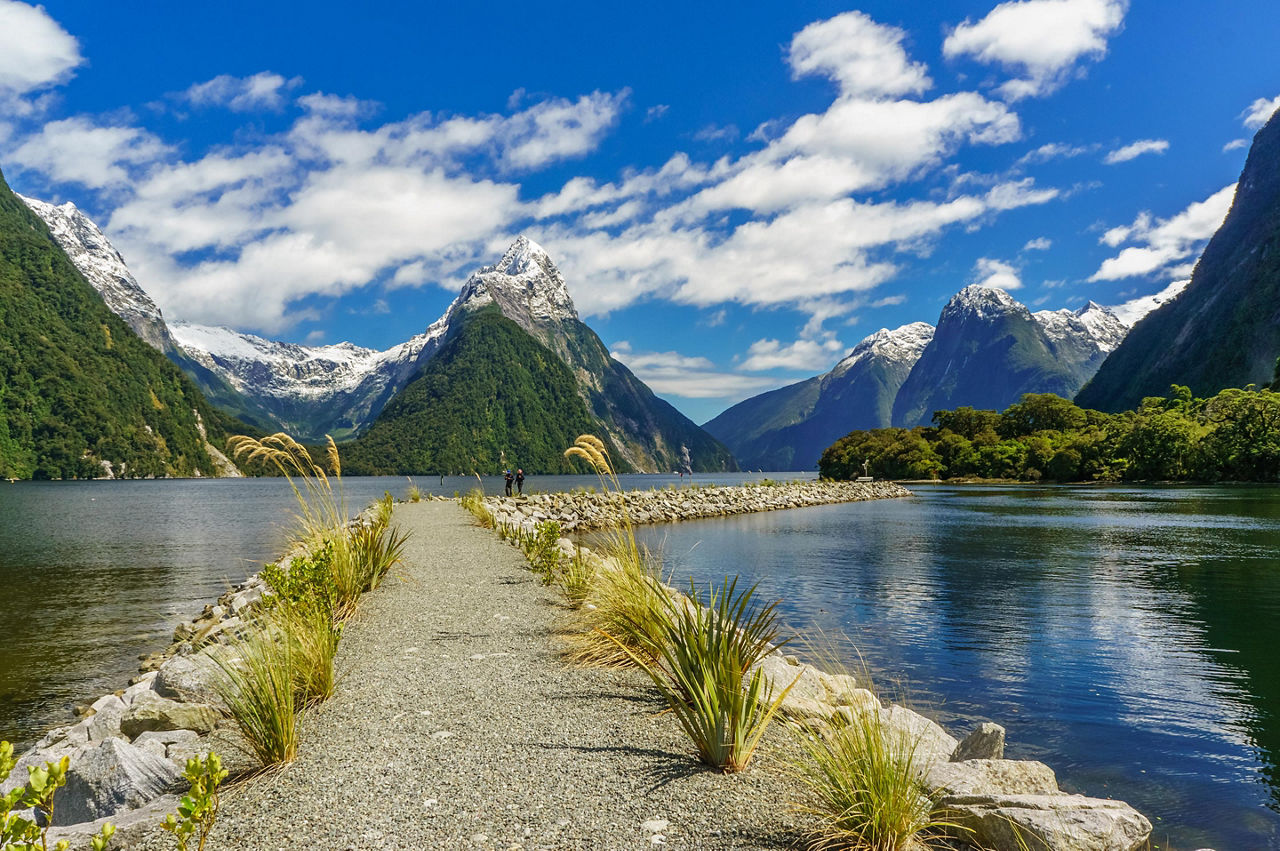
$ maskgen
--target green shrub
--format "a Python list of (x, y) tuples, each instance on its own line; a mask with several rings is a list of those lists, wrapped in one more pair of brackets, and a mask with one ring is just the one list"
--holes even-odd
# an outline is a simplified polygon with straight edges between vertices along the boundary
[(297, 750), (296, 696), (297, 692), (294, 656), (294, 642), (287, 640), (269, 622), (252, 628), (246, 636), (230, 643), (236, 653), (230, 659), (221, 655), (213, 657), (222, 674), (213, 682), (216, 692), (255, 755), (265, 767), (292, 762)]
[(218, 788), (229, 773), (221, 766), (220, 756), (212, 752), (205, 758), (196, 755), (187, 761), (184, 774), (191, 787), (188, 793), (180, 799), (176, 813), (169, 814), (161, 823), (161, 828), (175, 836), (178, 851), (188, 851), (188, 843), (194, 835), (197, 839), (197, 851), (204, 851), (207, 839), (217, 817), (219, 805)]
[(917, 756), (919, 738), (906, 729), (888, 726), (878, 711), (864, 711), (832, 718), (830, 730), (802, 724), (796, 727), (806, 760), (797, 765), (799, 776), (812, 793), (814, 801), (799, 808), (818, 817), (819, 823), (809, 836), (811, 847), (822, 849), (854, 848), (887, 851), (928, 848), (927, 837), (931, 831), (957, 827), (934, 817), (935, 803), (920, 778), (921, 769)]

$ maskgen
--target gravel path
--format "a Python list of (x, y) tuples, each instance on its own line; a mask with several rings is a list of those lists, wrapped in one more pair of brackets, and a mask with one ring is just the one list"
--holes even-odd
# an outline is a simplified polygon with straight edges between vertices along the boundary
[[(218, 849), (635, 848), (786, 848), (797, 840), (801, 818), (789, 810), (798, 793), (778, 756), (786, 735), (772, 729), (749, 772), (725, 776), (701, 767), (671, 715), (664, 714), (643, 674), (577, 669), (560, 660), (556, 625), (566, 616), (553, 591), (537, 584), (519, 552), (473, 524), (471, 516), (452, 501), (397, 505), (395, 521), (411, 532), (402, 573), (365, 598), (357, 619), (348, 625), (337, 662), (344, 675), (332, 700), (305, 719), (300, 758), (276, 775), (251, 780), (224, 794), (224, 809), (209, 845)], [(151, 839), (143, 847), (173, 847)]]

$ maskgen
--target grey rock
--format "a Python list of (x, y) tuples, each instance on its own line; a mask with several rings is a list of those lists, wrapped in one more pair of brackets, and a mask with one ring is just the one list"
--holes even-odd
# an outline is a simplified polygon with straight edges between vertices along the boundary
[(113, 737), (121, 736), (120, 723), (128, 707), (121, 698), (114, 695), (107, 695), (92, 703), (94, 714), (85, 719), (86, 730), (89, 742), (100, 742)]
[[(177, 796), (166, 794), (141, 807), (90, 822), (51, 828), (48, 837), (51, 846), (61, 840), (69, 841), (72, 851), (90, 848), (89, 839), (100, 830), (104, 822), (110, 822), (117, 828), (109, 848), (115, 849), (132, 848), (146, 837), (160, 833), (159, 823), (165, 815), (176, 810), (178, 802)], [(172, 845), (171, 838), (168, 844)]]
[(182, 740), (170, 744), (167, 751), (168, 759), (179, 766), (185, 766), (186, 761), (194, 756), (207, 757), (209, 753), (216, 752), (220, 757), (224, 768), (233, 776), (248, 773), (261, 768), (261, 763), (253, 754), (249, 744), (235, 727), (224, 727), (216, 730), (209, 735), (192, 740)]
[(947, 796), (970, 795), (1053, 795), (1059, 792), (1055, 774), (1049, 766), (1037, 761), (993, 759), (974, 759), (961, 762), (936, 763), (925, 775), (925, 782), (931, 788)]
[(911, 746), (918, 766), (923, 770), (927, 770), (934, 762), (947, 762), (959, 743), (939, 725), (926, 717), (895, 704), (882, 710), (882, 717), (887, 728), (898, 735)]
[(215, 684), (223, 674), (214, 659), (215, 654), (223, 654), (221, 658), (228, 659), (228, 651), (221, 648), (210, 649), (188, 656), (178, 656), (168, 660), (160, 669), (153, 685), (155, 693), (166, 698), (202, 703), (217, 704), (219, 700)]
[(178, 702), (152, 693), (140, 698), (128, 709), (119, 723), (120, 732), (131, 740), (149, 731), (193, 730), (198, 733), (209, 733), (215, 728), (221, 716), (219, 712), (208, 704)]
[(1144, 845), (1152, 830), (1150, 822), (1130, 806), (1120, 801), (1090, 798), (1074, 795), (1034, 795), (956, 796), (943, 799), (940, 804), (944, 819), (969, 831), (960, 835), (968, 842), (983, 848), (1025, 848), (1029, 851), (1134, 851)]
[(1000, 760), (1004, 757), (1005, 730), (1002, 726), (989, 722), (983, 722), (961, 741), (951, 756), (951, 761), (956, 762), (979, 759)]
[(65, 787), (58, 794), (54, 815), (54, 825), (70, 825), (91, 821), (141, 806), (171, 790), (180, 781), (180, 773), (172, 763), (119, 739), (108, 739), (96, 745), (85, 746), (73, 753)]
[[(133, 741), (134, 745), (162, 757), (171, 759), (170, 755), (171, 749), (177, 748), (180, 753), (198, 746), (200, 735), (193, 730), (181, 729), (180, 730), (150, 731), (141, 734)], [(181, 762), (173, 761), (180, 766), (185, 763), (185, 759)]]

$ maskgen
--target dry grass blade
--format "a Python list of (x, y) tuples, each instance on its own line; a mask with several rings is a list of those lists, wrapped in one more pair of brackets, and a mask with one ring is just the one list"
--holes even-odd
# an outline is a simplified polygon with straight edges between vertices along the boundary
[(232, 642), (233, 656), (213, 656), (221, 672), (214, 685), (220, 699), (262, 766), (268, 767), (293, 761), (298, 749), (293, 652), (291, 643), (266, 626), (253, 628), (244, 638)]

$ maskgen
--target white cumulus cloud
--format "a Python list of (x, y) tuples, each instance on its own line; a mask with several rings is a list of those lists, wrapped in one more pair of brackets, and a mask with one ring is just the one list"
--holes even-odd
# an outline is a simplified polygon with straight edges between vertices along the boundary
[(1178, 277), (1186, 276), (1205, 243), (1220, 227), (1232, 204), (1236, 186), (1232, 184), (1221, 189), (1205, 200), (1190, 204), (1185, 210), (1167, 219), (1157, 220), (1147, 212), (1140, 213), (1132, 225), (1111, 228), (1099, 240), (1113, 249), (1127, 242), (1136, 243), (1125, 248), (1116, 256), (1106, 259), (1090, 279), (1091, 281), (1114, 280), (1165, 273)]
[(637, 352), (624, 340), (611, 347), (611, 355), (625, 365), (656, 392), (687, 398), (739, 400), (774, 386), (778, 383), (775, 379), (744, 375), (718, 370), (712, 361), (704, 357), (687, 356), (674, 351), (658, 352)]
[(850, 11), (826, 20), (811, 23), (794, 36), (790, 46), (788, 60), (795, 76), (816, 75), (826, 76), (836, 81), (845, 95), (873, 98), (921, 93), (932, 85), (925, 65), (910, 61), (902, 45), (905, 34), (902, 30), (877, 23), (862, 12)]
[(765, 371), (779, 369), (814, 372), (827, 370), (847, 349), (840, 341), (833, 338), (822, 340), (801, 339), (785, 345), (775, 339), (761, 339), (751, 344), (746, 357), (739, 366), (747, 371)]
[(146, 130), (125, 124), (100, 124), (88, 117), (79, 116), (46, 123), (39, 132), (25, 140), (10, 156), (22, 168), (38, 171), (59, 182), (74, 183), (93, 189), (123, 186), (129, 182), (133, 168), (152, 164), (172, 151), (171, 147)]
[(1130, 144), (1109, 152), (1104, 159), (1105, 164), (1117, 164), (1130, 161), (1142, 155), (1150, 153), (1163, 154), (1169, 147), (1169, 141), (1149, 139), (1136, 141)]
[(241, 78), (228, 75), (220, 75), (206, 82), (192, 85), (181, 96), (194, 106), (202, 107), (213, 106), (222, 106), (234, 111), (244, 112), (258, 110), (280, 110), (285, 106), (287, 92), (302, 83), (301, 78), (287, 79), (281, 75), (271, 72), (261, 72), (250, 77)]
[(73, 70), (83, 62), (78, 41), (64, 30), (43, 7), (10, 0), (0, 0), (0, 94), (20, 95), (63, 82), (70, 76)]
[(1280, 94), (1273, 99), (1261, 98), (1254, 101), (1241, 115), (1242, 121), (1245, 127), (1251, 129), (1257, 129), (1263, 126), (1280, 107)]
[(997, 259), (982, 257), (976, 261), (974, 269), (974, 277), (971, 282), (973, 285), (1008, 291), (1019, 289), (1023, 286), (1018, 269), (1011, 264)]
[(1067, 83), (1081, 59), (1102, 57), (1107, 51), (1107, 39), (1121, 28), (1127, 8), (1127, 0), (1014, 0), (999, 5), (978, 22), (966, 21), (955, 28), (944, 41), (944, 54), (949, 58), (969, 56), (980, 62), (999, 65), (1020, 76), (1001, 85), (1000, 91), (1010, 101), (1049, 94)]

